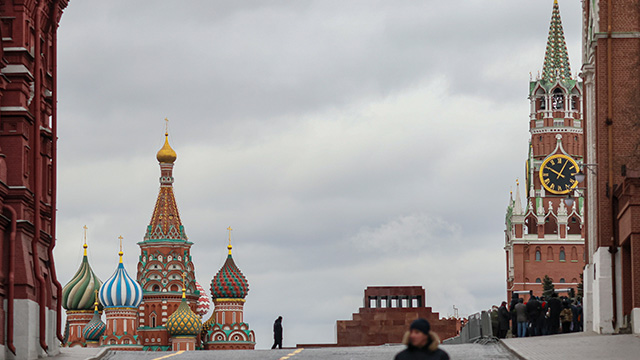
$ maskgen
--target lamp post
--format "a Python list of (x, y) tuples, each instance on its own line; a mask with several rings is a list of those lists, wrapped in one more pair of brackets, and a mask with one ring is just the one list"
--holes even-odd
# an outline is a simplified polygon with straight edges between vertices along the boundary
[[(581, 164), (578, 172), (573, 176), (578, 183), (582, 183), (586, 179), (586, 175), (583, 171), (583, 169), (590, 172), (594, 175), (598, 173), (596, 172), (597, 164)], [(574, 188), (572, 192), (568, 194), (564, 201), (568, 207), (572, 207), (575, 202), (575, 196), (574, 192), (580, 190), (587, 190), (583, 187), (581, 188)], [(577, 194), (580, 196), (584, 196), (584, 192)]]

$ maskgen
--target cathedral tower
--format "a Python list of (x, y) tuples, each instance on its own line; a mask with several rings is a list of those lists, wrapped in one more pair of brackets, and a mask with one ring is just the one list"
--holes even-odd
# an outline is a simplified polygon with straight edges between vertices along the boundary
[(110, 347), (115, 350), (142, 350), (141, 342), (137, 332), (138, 323), (137, 319), (138, 311), (137, 311), (143, 296), (141, 287), (134, 279), (130, 277), (123, 264), (122, 237), (120, 236), (120, 240), (119, 263), (113, 275), (103, 283), (99, 291), (99, 297), (100, 303), (105, 307), (106, 323), (106, 329), (101, 341), (101, 345)]
[(542, 279), (547, 275), (552, 278), (557, 290), (577, 289), (584, 264), (584, 233), (583, 229), (584, 201), (582, 192), (575, 178), (583, 161), (582, 83), (571, 77), (568, 53), (561, 20), (558, 3), (554, 2), (542, 74), (530, 82), (529, 91), (530, 109), (529, 130), (531, 135), (524, 184), (524, 203), (522, 202), (520, 184), (516, 184), (515, 199), (513, 193), (507, 207), (505, 239), (507, 270), (507, 290), (509, 299), (514, 291), (525, 292), (533, 290), (536, 295), (542, 295)]
[(211, 281), (211, 293), (214, 305), (214, 311), (209, 320), (205, 322), (203, 329), (205, 340), (204, 348), (208, 350), (255, 349), (255, 332), (249, 328), (249, 324), (245, 322), (243, 313), (246, 296), (249, 290), (249, 285), (247, 280), (233, 260), (230, 233), (232, 229), (228, 227), (229, 235), (228, 256), (222, 267)]
[(65, 337), (63, 344), (65, 346), (76, 346), (74, 345), (86, 346), (86, 342), (82, 332), (83, 327), (91, 320), (94, 314), (94, 294), (100, 287), (102, 283), (94, 273), (88, 261), (87, 253), (86, 232), (87, 228), (85, 225), (84, 230), (84, 253), (81, 265), (75, 275), (63, 289), (62, 294), (62, 307), (66, 309), (67, 313), (67, 323)]
[(182, 301), (183, 274), (185, 274), (185, 301), (196, 311), (199, 294), (195, 281), (195, 271), (190, 252), (192, 242), (188, 241), (180, 216), (173, 190), (173, 184), (174, 180), (172, 172), (177, 155), (170, 145), (168, 139), (168, 132), (165, 132), (164, 146), (159, 150), (156, 157), (159, 163), (161, 174), (160, 179), (160, 187), (155, 207), (143, 241), (138, 243), (141, 250), (138, 265), (137, 278), (143, 289), (143, 300), (140, 306), (139, 331), (145, 349), (154, 350), (170, 350), (169, 335), (165, 326), (170, 315), (177, 310)]

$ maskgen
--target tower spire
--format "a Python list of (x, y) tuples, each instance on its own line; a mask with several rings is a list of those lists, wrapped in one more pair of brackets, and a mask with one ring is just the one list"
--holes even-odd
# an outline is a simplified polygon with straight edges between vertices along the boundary
[(87, 255), (87, 230), (89, 228), (85, 225), (83, 226), (84, 236), (84, 242), (83, 246), (84, 252), (84, 257), (88, 256)]
[(567, 48), (558, 4), (557, 0), (554, 0), (554, 2), (547, 43), (543, 68), (542, 79), (549, 82), (557, 80), (571, 80), (571, 73)]
[(123, 258), (122, 243), (123, 238), (121, 235), (117, 238), (119, 239), (119, 243), (120, 249), (118, 254), (119, 256), (119, 263), (123, 263), (122, 256)]
[(229, 239), (228, 250), (228, 255), (231, 256), (232, 254), (231, 236), (231, 231), (233, 230), (230, 225), (227, 229), (229, 234), (228, 237), (229, 235), (228, 241)]

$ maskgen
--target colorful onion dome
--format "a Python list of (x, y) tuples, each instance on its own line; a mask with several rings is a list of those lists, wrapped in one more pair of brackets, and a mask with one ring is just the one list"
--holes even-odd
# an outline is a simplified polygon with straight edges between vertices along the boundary
[(199, 316), (194, 313), (186, 302), (185, 289), (183, 286), (183, 293), (182, 300), (179, 306), (168, 318), (165, 326), (171, 336), (198, 336), (202, 329), (202, 323)]
[(97, 293), (96, 298), (94, 306), (94, 314), (91, 320), (84, 326), (83, 331), (83, 337), (88, 341), (99, 341), (99, 339), (104, 333), (106, 329), (106, 325), (101, 319), (100, 314), (98, 310), (98, 304)]
[(177, 153), (173, 150), (169, 144), (168, 139), (168, 132), (165, 132), (165, 142), (163, 146), (158, 152), (156, 157), (159, 162), (162, 163), (167, 163), (172, 164), (176, 161), (177, 157)]
[(244, 299), (249, 291), (249, 285), (247, 280), (233, 260), (231, 251), (232, 247), (230, 243), (228, 246), (229, 251), (228, 256), (223, 266), (211, 281), (211, 292), (213, 300), (223, 298)]
[(211, 304), (211, 302), (204, 288), (197, 282), (196, 283), (196, 287), (199, 292), (200, 292), (200, 296), (197, 303), (197, 313), (201, 318), (209, 312)]
[(88, 261), (87, 254), (87, 245), (85, 241), (84, 248), (84, 256), (79, 269), (69, 283), (64, 286), (62, 293), (62, 307), (68, 310), (74, 311), (81, 310), (91, 310), (93, 306), (94, 291), (99, 289), (102, 283), (94, 273)]
[(100, 287), (99, 294), (99, 299), (103, 306), (107, 307), (124, 307), (137, 308), (142, 300), (142, 288), (136, 281), (129, 276), (123, 264), (122, 258), (123, 254), (121, 249), (119, 253), (120, 260), (117, 268), (113, 275)]

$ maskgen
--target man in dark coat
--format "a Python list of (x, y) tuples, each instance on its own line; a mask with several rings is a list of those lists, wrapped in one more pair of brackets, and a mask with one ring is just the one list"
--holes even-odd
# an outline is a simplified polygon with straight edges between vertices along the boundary
[(505, 339), (509, 328), (509, 321), (511, 317), (506, 307), (507, 303), (506, 301), (503, 301), (501, 305), (498, 310), (498, 323), (499, 321), (498, 330), (498, 338)]
[(529, 333), (530, 336), (535, 336), (542, 335), (538, 331), (538, 326), (537, 326), (540, 310), (541, 312), (541, 304), (532, 293), (530, 298), (526, 305), (527, 315), (528, 313), (529, 328), (530, 332)]
[(517, 337), (517, 320), (516, 316), (515, 307), (518, 303), (518, 294), (514, 293), (513, 292), (512, 297), (512, 298), (509, 309), (511, 314), (511, 328), (513, 337)]
[(394, 360), (448, 360), (450, 359), (447, 353), (441, 349), (438, 348), (440, 341), (436, 333), (430, 330), (430, 323), (425, 319), (420, 318), (416, 320), (411, 324), (407, 339), (407, 348), (395, 356)]
[(562, 310), (562, 302), (558, 297), (557, 293), (554, 292), (551, 297), (552, 298), (548, 301), (549, 313), (549, 335), (553, 335), (558, 333), (560, 322), (560, 313)]
[(283, 333), (282, 322), (282, 316), (280, 316), (275, 320), (273, 328), (274, 334), (274, 343), (271, 349), (275, 349), (277, 345), (281, 350), (282, 348)]

